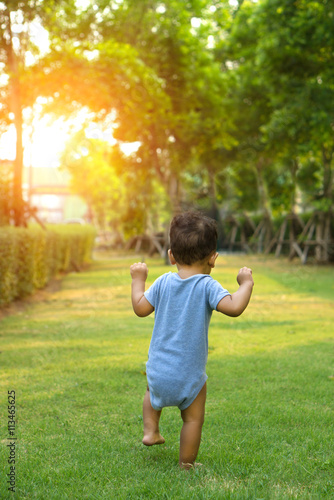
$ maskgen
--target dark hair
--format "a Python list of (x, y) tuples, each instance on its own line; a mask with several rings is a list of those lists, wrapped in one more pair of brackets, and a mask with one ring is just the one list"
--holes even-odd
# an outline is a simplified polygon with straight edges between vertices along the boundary
[(202, 260), (207, 257), (216, 250), (217, 244), (217, 231), (216, 222), (212, 219), (203, 215), (199, 212), (189, 211), (175, 216), (172, 220), (170, 228), (170, 245), (171, 251), (177, 263), (185, 265), (189, 265)]

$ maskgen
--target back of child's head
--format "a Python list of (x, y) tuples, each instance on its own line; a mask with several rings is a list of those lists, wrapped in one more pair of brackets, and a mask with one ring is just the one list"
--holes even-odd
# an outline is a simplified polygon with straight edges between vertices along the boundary
[(217, 243), (217, 232), (216, 221), (197, 212), (189, 211), (175, 216), (172, 220), (170, 228), (170, 248), (176, 262), (182, 265), (191, 265), (204, 259), (216, 251)]

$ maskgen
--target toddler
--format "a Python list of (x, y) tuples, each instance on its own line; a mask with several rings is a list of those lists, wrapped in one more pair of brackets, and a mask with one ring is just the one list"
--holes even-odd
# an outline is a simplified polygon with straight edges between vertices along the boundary
[(207, 376), (205, 371), (208, 353), (208, 329), (213, 309), (232, 317), (239, 316), (246, 308), (250, 299), (254, 282), (251, 269), (244, 267), (237, 274), (238, 290), (232, 295), (210, 276), (218, 255), (216, 251), (217, 241), (217, 231), (215, 221), (196, 212), (187, 212), (173, 217), (170, 228), (170, 248), (168, 253), (171, 264), (177, 266), (178, 273), (169, 272), (161, 276), (145, 291), (148, 269), (145, 263), (135, 263), (130, 268), (132, 280), (132, 303), (134, 311), (140, 317), (148, 316), (155, 310), (155, 319), (146, 368), (148, 386), (144, 397), (143, 410), (144, 433), (143, 444), (147, 446), (165, 443), (159, 429), (159, 421), (162, 408), (168, 406), (176, 406), (180, 409), (183, 422), (180, 438), (179, 466), (188, 469), (194, 466), (200, 444), (202, 428), (204, 421)]

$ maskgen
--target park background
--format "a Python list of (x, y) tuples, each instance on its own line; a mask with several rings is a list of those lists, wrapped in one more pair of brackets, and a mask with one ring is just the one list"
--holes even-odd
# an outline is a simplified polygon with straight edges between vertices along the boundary
[[(0, 1), (0, 291), (3, 386), (2, 397), (15, 385), (18, 393), (18, 455), (17, 498), (247, 498), (331, 498), (333, 463), (333, 243), (334, 63), (334, 10), (330, 1), (288, 0), (231, 1), (182, 0), (95, 0)], [(139, 322), (130, 315), (128, 268), (133, 259), (146, 259), (151, 269), (150, 280), (167, 270), (163, 260), (168, 243), (168, 223), (173, 214), (186, 209), (198, 209), (218, 220), (220, 258), (215, 277), (233, 291), (236, 269), (246, 264), (254, 268), (258, 286), (250, 312), (234, 324), (215, 318), (212, 327), (210, 378), (213, 383), (204, 455), (207, 468), (186, 478), (173, 468), (177, 451), (175, 414), (166, 415), (166, 428), (171, 432), (172, 444), (149, 455), (139, 447), (141, 430), (140, 401), (151, 322)], [(2, 416), (2, 444), (6, 445), (7, 423)], [(1, 482), (2, 497), (7, 498), (6, 483)], [(96, 391), (101, 390), (102, 401), (96, 402)], [(2, 400), (1, 414), (6, 414), (6, 401)], [(98, 435), (105, 437), (102, 447)]]
[[(330, 2), (306, 1), (267, 1), (251, 2), (198, 0), (158, 2), (70, 0), (57, 2), (45, 0), (28, 2), (12, 1), (0, 3), (1, 133), (0, 224), (24, 225), (38, 216), (53, 222), (52, 213), (70, 194), (64, 185), (52, 187), (52, 182), (36, 186), (33, 181), (37, 168), (61, 167), (58, 178), (71, 175), (71, 194), (84, 200), (86, 207), (77, 210), (113, 243), (125, 243), (133, 236), (165, 232), (170, 215), (184, 208), (195, 207), (203, 210), (218, 220), (222, 246), (249, 248), (267, 252), (276, 251), (280, 241), (289, 241), (289, 254), (305, 261), (314, 253), (317, 261), (326, 263), (333, 260), (333, 44), (333, 10)], [(50, 214), (36, 213), (36, 203), (48, 205)], [(62, 214), (69, 218), (70, 211), (66, 210)]]

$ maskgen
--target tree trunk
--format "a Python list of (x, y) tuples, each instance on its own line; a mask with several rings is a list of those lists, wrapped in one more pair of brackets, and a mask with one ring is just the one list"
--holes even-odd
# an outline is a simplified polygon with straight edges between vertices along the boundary
[(211, 206), (210, 211), (210, 216), (217, 221), (218, 239), (217, 244), (219, 249), (222, 247), (225, 236), (224, 227), (217, 202), (216, 183), (215, 176), (215, 172), (213, 168), (208, 168), (209, 182), (209, 197)]
[(168, 184), (168, 192), (172, 210), (173, 215), (177, 214), (181, 212), (181, 197), (180, 182), (177, 173), (176, 173), (172, 171), (170, 173)]
[(272, 238), (272, 228), (270, 208), (269, 198), (266, 185), (264, 180), (262, 171), (265, 165), (265, 160), (261, 157), (255, 165), (257, 183), (259, 198), (259, 208), (262, 214), (261, 229), (258, 234), (257, 251), (261, 254), (268, 246)]
[(269, 198), (266, 185), (264, 180), (262, 171), (264, 166), (264, 161), (261, 157), (258, 162), (255, 164), (255, 168), (259, 198), (259, 208), (263, 215), (263, 217), (267, 217), (270, 218)]
[(290, 205), (290, 210), (292, 214), (296, 213), (297, 199), (296, 201), (297, 195), (297, 177), (298, 167), (299, 169), (298, 160), (293, 158), (292, 163), (292, 168), (291, 170), (293, 187), (291, 192)]
[(328, 200), (330, 204), (332, 203), (333, 187), (333, 179), (332, 162), (334, 149), (333, 147), (331, 151), (327, 151), (324, 146), (322, 149), (322, 155), (324, 168), (323, 187), (324, 198)]
[(315, 253), (316, 261), (319, 263), (325, 264), (329, 262), (330, 253), (331, 233), (331, 212), (329, 211), (327, 212), (320, 212), (318, 218), (316, 229), (316, 242)]
[(22, 194), (23, 151), (23, 146), (22, 137), (23, 123), (21, 99), (20, 83), (17, 57), (14, 50), (13, 45), (10, 12), (6, 8), (4, 15), (6, 22), (6, 28), (8, 32), (8, 39), (6, 47), (8, 66), (10, 71), (11, 103), (11, 111), (14, 116), (14, 123), (16, 131), (16, 156), (14, 164), (13, 191), (13, 212), (15, 226), (20, 226), (25, 225), (24, 214), (24, 204)]
[(24, 210), (24, 204), (22, 194), (22, 183), (23, 161), (23, 155), (22, 132), (22, 115), (21, 111), (15, 113), (15, 125), (17, 137), (16, 142), (16, 157), (14, 165), (13, 199), (13, 203), (14, 217), (15, 226), (20, 226), (25, 225)]

